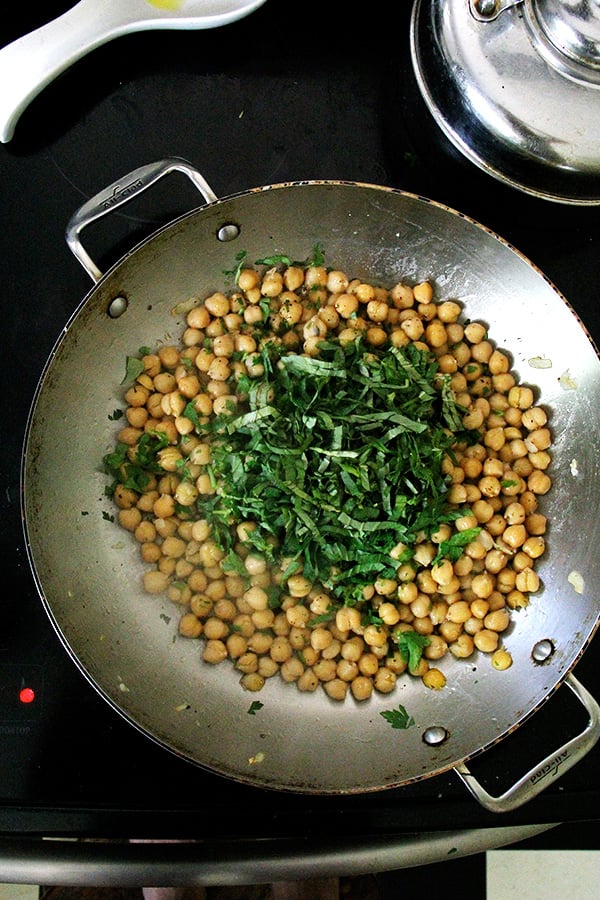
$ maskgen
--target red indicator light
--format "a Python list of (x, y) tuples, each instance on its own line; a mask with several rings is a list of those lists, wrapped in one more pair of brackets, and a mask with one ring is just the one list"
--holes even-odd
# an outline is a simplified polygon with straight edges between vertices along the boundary
[(20, 690), (19, 697), (21, 703), (28, 704), (33, 702), (35, 698), (35, 691), (31, 688), (25, 687)]

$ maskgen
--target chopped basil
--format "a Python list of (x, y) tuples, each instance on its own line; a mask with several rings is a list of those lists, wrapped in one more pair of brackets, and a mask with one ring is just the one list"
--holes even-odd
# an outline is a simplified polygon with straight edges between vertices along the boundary
[(168, 445), (169, 441), (166, 435), (160, 432), (145, 432), (139, 439), (134, 460), (129, 458), (129, 446), (119, 442), (114, 452), (105, 455), (103, 460), (106, 472), (116, 477), (117, 481), (125, 487), (142, 493), (147, 486), (150, 479), (149, 473), (164, 473), (157, 460), (157, 453)]
[(125, 374), (121, 383), (123, 384), (127, 382), (134, 381), (144, 370), (144, 365), (141, 359), (129, 355), (126, 359), (126, 369)]
[[(390, 553), (401, 542), (411, 548), (457, 514), (447, 502), (449, 483), (441, 464), (457, 438), (451, 427), (462, 427), (457, 407), (432, 354), (415, 346), (371, 348), (360, 339), (344, 346), (335, 341), (323, 341), (318, 358), (289, 354), (280, 345), (270, 344), (256, 355), (264, 365), (264, 374), (237, 386), (248, 395), (247, 407), (238, 416), (224, 415), (211, 422), (211, 472), (219, 491), (216, 497), (201, 507), (228, 552), (234, 544), (225, 523), (252, 520), (258, 525), (247, 537), (247, 544), (271, 558), (283, 558), (302, 563), (305, 576), (328, 589), (337, 603), (356, 603), (359, 589), (381, 577), (394, 577), (399, 562)], [(439, 550), (454, 553), (455, 542)]]
[(433, 565), (437, 564), (443, 559), (448, 559), (452, 561), (458, 560), (462, 554), (465, 547), (477, 538), (478, 534), (481, 532), (481, 527), (476, 526), (453, 534), (449, 539), (441, 542), (436, 556), (433, 561)]

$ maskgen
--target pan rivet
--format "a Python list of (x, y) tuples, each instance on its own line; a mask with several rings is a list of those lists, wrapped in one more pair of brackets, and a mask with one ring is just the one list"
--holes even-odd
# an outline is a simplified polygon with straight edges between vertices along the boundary
[(548, 639), (543, 639), (534, 645), (532, 653), (533, 659), (537, 662), (544, 662), (556, 651), (553, 642)]
[(122, 296), (117, 296), (110, 302), (108, 309), (108, 313), (111, 318), (118, 318), (127, 310), (128, 302), (126, 298)]
[(224, 242), (228, 242), (237, 238), (240, 233), (240, 229), (237, 225), (229, 223), (220, 227), (217, 233), (218, 240)]
[(423, 732), (423, 741), (430, 746), (436, 746), (446, 741), (449, 735), (448, 731), (443, 726), (430, 726)]

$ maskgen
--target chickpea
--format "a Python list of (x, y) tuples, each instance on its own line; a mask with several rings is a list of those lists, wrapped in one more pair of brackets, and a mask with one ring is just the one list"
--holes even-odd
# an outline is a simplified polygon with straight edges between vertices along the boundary
[(192, 613), (186, 613), (181, 617), (178, 630), (181, 635), (185, 637), (196, 638), (202, 634), (203, 627), (201, 621)]
[(341, 656), (348, 661), (358, 662), (364, 650), (364, 640), (359, 636), (355, 636), (343, 642), (341, 649)]
[(415, 299), (413, 289), (408, 285), (401, 283), (396, 284), (390, 292), (390, 296), (396, 308), (401, 309), (409, 308), (413, 306)]
[(325, 682), (323, 686), (325, 691), (331, 699), (339, 701), (345, 699), (348, 689), (348, 684), (340, 678), (335, 677)]
[(378, 609), (379, 616), (383, 621), (385, 625), (395, 625), (400, 619), (400, 612), (394, 603), (382, 603)]
[(494, 476), (486, 475), (477, 483), (483, 497), (492, 498), (496, 497), (500, 494), (502, 487), (499, 479)]
[(342, 658), (337, 665), (336, 671), (337, 677), (346, 682), (351, 682), (358, 676), (359, 672), (358, 666), (355, 661)]
[(469, 604), (464, 600), (459, 600), (449, 606), (447, 614), (448, 623), (460, 624), (466, 621), (471, 615)]
[(328, 277), (326, 269), (322, 266), (311, 266), (306, 269), (304, 276), (304, 282), (307, 288), (316, 288), (321, 287), (327, 284), (327, 279)]
[(290, 634), (291, 628), (286, 617), (285, 612), (281, 612), (275, 616), (272, 627), (272, 629), (276, 636), (285, 637)]
[(521, 420), (524, 427), (530, 431), (534, 431), (535, 429), (542, 428), (546, 425), (547, 419), (547, 413), (540, 407), (531, 407), (524, 411)]
[(159, 594), (165, 591), (169, 582), (168, 576), (159, 571), (152, 570), (144, 574), (143, 580), (145, 592), (152, 594)]
[(301, 677), (305, 670), (305, 668), (300, 659), (296, 657), (290, 657), (283, 662), (280, 668), (280, 672), (282, 679), (286, 682), (296, 682)]
[(326, 682), (332, 680), (336, 677), (337, 666), (334, 660), (324, 660), (320, 659), (313, 665), (312, 670), (320, 682)]
[(292, 597), (301, 598), (308, 596), (313, 586), (311, 581), (302, 575), (292, 575), (287, 582), (287, 590)]
[(251, 553), (244, 559), (244, 566), (248, 574), (252, 576), (266, 572), (267, 566), (265, 558), (261, 555)]
[(203, 660), (208, 663), (213, 664), (217, 664), (223, 661), (227, 658), (227, 646), (220, 640), (209, 639), (206, 643), (203, 654)]
[(505, 544), (512, 549), (515, 549), (522, 546), (527, 538), (527, 532), (525, 526), (521, 524), (516, 525), (510, 525), (503, 531), (502, 538)]
[(365, 676), (359, 675), (351, 681), (350, 687), (353, 697), (358, 701), (362, 701), (367, 699), (372, 695), (373, 685), (371, 679)]
[[(324, 592), (314, 592), (311, 590), (308, 595), (310, 602), (310, 610), (313, 615), (318, 617), (330, 614), (331, 605), (331, 601), (328, 595)], [(354, 616), (353, 619), (357, 617)]]
[(492, 344), (487, 340), (483, 340), (474, 344), (471, 349), (472, 358), (478, 362), (483, 363), (488, 363), (493, 351)]
[(545, 539), (541, 536), (530, 536), (525, 541), (522, 546), (523, 551), (532, 559), (536, 559), (543, 555), (545, 551)]
[[(471, 590), (476, 597), (480, 599), (487, 599), (492, 593), (495, 587), (495, 580), (489, 572), (485, 571), (473, 577), (471, 581)], [(486, 561), (489, 555), (490, 554), (486, 554)]]
[(330, 631), (322, 627), (314, 628), (311, 633), (310, 640), (311, 646), (318, 651), (322, 651), (329, 647), (333, 640), (333, 637)]
[(433, 319), (425, 329), (425, 339), (430, 347), (436, 348), (443, 347), (449, 338), (443, 323), (438, 319)]
[(367, 302), (367, 317), (373, 322), (384, 322), (388, 317), (389, 308), (387, 302), (377, 299), (373, 299)]
[(413, 287), (413, 294), (416, 301), (421, 304), (429, 304), (433, 298), (433, 288), (430, 282), (424, 281), (417, 284)]
[(335, 298), (334, 306), (340, 317), (344, 319), (348, 319), (356, 314), (359, 306), (358, 298), (353, 294), (343, 293)]
[(456, 636), (455, 640), (449, 643), (449, 652), (456, 658), (468, 658), (473, 654), (475, 646), (473, 639), (470, 635), (462, 633)]
[(425, 329), (422, 320), (416, 315), (402, 321), (401, 328), (410, 340), (415, 341), (419, 340), (423, 336)]
[(455, 301), (448, 300), (440, 303), (437, 310), (437, 315), (441, 322), (446, 323), (455, 323), (461, 312), (461, 305)]
[(287, 637), (280, 635), (273, 640), (269, 655), (275, 662), (282, 663), (289, 659), (292, 655), (292, 648)]
[(333, 270), (328, 273), (326, 284), (327, 290), (332, 294), (340, 294), (347, 290), (349, 284), (349, 280), (347, 276), (344, 272), (337, 270)]
[(375, 675), (379, 668), (379, 663), (377, 658), (374, 653), (368, 652), (362, 655), (358, 662), (359, 669), (362, 675), (371, 676)]
[(316, 674), (310, 669), (306, 669), (299, 678), (296, 684), (298, 690), (302, 692), (315, 692), (319, 686), (320, 681)]
[(525, 520), (525, 524), (528, 534), (532, 536), (540, 536), (545, 533), (547, 525), (547, 520), (544, 515), (536, 513), (530, 513)]
[(494, 652), (491, 658), (491, 662), (493, 667), (498, 670), (507, 670), (512, 664), (512, 656), (507, 650), (500, 648)]
[(144, 520), (139, 523), (134, 532), (134, 536), (139, 543), (144, 544), (153, 543), (156, 539), (157, 532), (153, 523), (147, 520)]
[[(463, 631), (463, 622), (455, 622), (445, 619), (438, 624), (438, 632), (449, 645), (452, 645), (459, 637)], [(465, 620), (467, 621), (468, 615)]]
[(385, 629), (375, 625), (369, 625), (364, 629), (363, 638), (367, 645), (373, 648), (382, 647), (386, 644), (387, 640)]
[(337, 627), (342, 631), (351, 631), (360, 634), (364, 631), (361, 621), (360, 611), (355, 607), (344, 607), (337, 611), (335, 619)]
[(139, 509), (132, 507), (132, 508), (119, 510), (118, 517), (118, 521), (120, 526), (125, 529), (132, 532), (136, 532), (142, 521), (142, 515)]
[(244, 601), (250, 606), (252, 610), (266, 610), (268, 606), (268, 595), (265, 590), (257, 586), (251, 586), (243, 595)]
[(192, 506), (198, 498), (199, 492), (195, 486), (189, 482), (182, 482), (177, 487), (175, 493), (175, 500), (180, 506), (187, 507)]
[(180, 359), (180, 353), (177, 347), (169, 345), (167, 345), (160, 348), (157, 354), (161, 364), (166, 369), (174, 369)]
[(208, 310), (205, 306), (194, 306), (188, 313), (186, 319), (188, 326), (195, 329), (202, 330), (206, 328), (210, 321), (210, 314)]
[(447, 653), (448, 646), (445, 640), (440, 635), (432, 635), (429, 640), (429, 644), (424, 649), (423, 653), (426, 658), (432, 660), (441, 658)]
[(269, 634), (258, 631), (254, 631), (246, 640), (246, 649), (260, 657), (262, 657), (269, 653), (274, 638)]
[(498, 648), (498, 632), (485, 628), (473, 636), (473, 642), (476, 648), (482, 652), (487, 653), (492, 653)]
[(447, 680), (443, 673), (439, 669), (431, 668), (423, 675), (423, 684), (427, 687), (434, 690), (439, 690), (446, 686)]
[(244, 690), (252, 692), (258, 692), (264, 687), (265, 677), (262, 673), (255, 672), (244, 674), (240, 680), (240, 683)]
[(258, 667), (256, 675), (263, 679), (263, 685), (265, 679), (275, 676), (279, 670), (278, 664), (268, 656), (261, 656), (258, 660)]
[(515, 585), (518, 591), (525, 593), (534, 593), (538, 591), (540, 586), (540, 582), (539, 575), (532, 568), (528, 567), (517, 574), (515, 582)]
[(510, 622), (510, 617), (507, 609), (499, 609), (491, 612), (484, 618), (483, 622), (486, 629), (497, 632), (501, 632), (507, 629)]
[[(431, 597), (424, 593), (418, 593), (414, 601), (410, 605), (411, 614), (417, 618), (421, 619), (426, 617), (429, 615), (432, 605)], [(434, 587), (431, 593), (436, 593), (437, 588)], [(432, 579), (432, 586), (436, 584)]]
[(229, 629), (226, 623), (212, 615), (205, 620), (204, 631), (205, 636), (210, 640), (219, 640), (224, 641), (228, 634)]
[(383, 693), (390, 693), (395, 688), (397, 680), (397, 675), (386, 666), (382, 666), (377, 669), (374, 678), (373, 685), (376, 691)]
[(306, 607), (301, 605), (295, 605), (286, 610), (286, 617), (291, 627), (304, 628), (306, 627), (311, 616), (310, 610)]
[(533, 405), (534, 397), (532, 389), (525, 386), (519, 385), (511, 388), (508, 393), (508, 401), (510, 406), (518, 408), (525, 411)]
[(216, 292), (205, 299), (204, 304), (205, 309), (209, 312), (211, 316), (219, 318), (224, 316), (228, 313), (230, 308), (228, 299), (222, 292)]
[(207, 370), (207, 374), (211, 381), (224, 382), (230, 377), (231, 373), (230, 363), (226, 357), (221, 356), (219, 357), (215, 357), (210, 363)]
[(295, 299), (288, 298), (282, 295), (283, 302), (281, 304), (279, 312), (281, 317), (287, 325), (292, 326), (297, 324), (301, 320), (303, 312), (303, 308), (301, 303)]

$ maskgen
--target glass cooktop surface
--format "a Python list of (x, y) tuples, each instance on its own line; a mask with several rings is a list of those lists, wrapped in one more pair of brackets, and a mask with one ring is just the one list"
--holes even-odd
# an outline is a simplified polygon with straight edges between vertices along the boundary
[[(0, 147), (0, 191), (3, 221), (0, 283), (3, 403), (1, 543), (5, 583), (0, 630), (0, 834), (57, 834), (96, 837), (291, 837), (330, 828), (333, 814), (340, 836), (497, 825), (500, 820), (473, 800), (453, 771), (404, 787), (365, 795), (320, 797), (272, 792), (233, 782), (182, 760), (141, 733), (101, 698), (65, 650), (41, 603), (29, 567), (21, 523), (20, 458), (29, 407), (44, 364), (65, 323), (92, 285), (66, 246), (63, 232), (71, 215), (88, 197), (138, 166), (168, 156), (184, 157), (200, 170), (219, 197), (265, 184), (306, 179), (340, 179), (395, 187), (439, 201), (470, 216), (502, 236), (535, 263), (570, 302), (595, 340), (599, 340), (600, 210), (554, 204), (520, 194), (476, 170), (449, 147), (422, 104), (412, 77), (409, 54), (410, 3), (390, 13), (384, 4), (369, 14), (351, 12), (345, 5), (304, 3), (290, 18), (281, 18), (282, 3), (269, 0), (260, 9), (238, 22), (213, 30), (147, 32), (120, 37), (86, 55), (45, 88), (23, 112), (11, 141)], [(494, 792), (581, 727), (581, 712), (562, 687), (532, 720), (472, 765)], [(90, 229), (89, 248), (104, 269), (145, 236), (198, 201), (190, 186), (170, 186)], [(599, 749), (595, 748), (576, 766), (525, 806), (502, 817), (501, 824), (596, 819), (600, 801)], [(0, 42), (4, 45), (63, 12), (69, 4), (30, 2), (2, 20)], [(596, 697), (600, 695), (597, 636), (576, 668), (576, 676)], [(69, 452), (57, 477), (69, 493)]]

